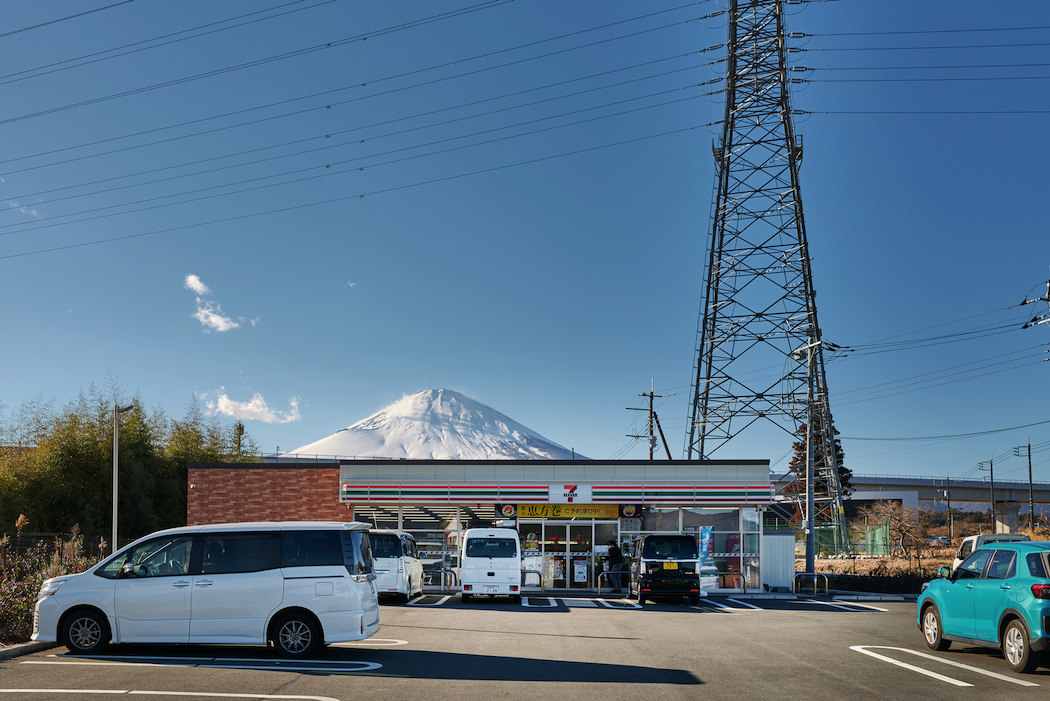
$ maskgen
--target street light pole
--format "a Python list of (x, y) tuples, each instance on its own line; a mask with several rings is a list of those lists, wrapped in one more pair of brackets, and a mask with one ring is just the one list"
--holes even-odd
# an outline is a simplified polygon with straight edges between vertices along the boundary
[(123, 413), (132, 409), (133, 405), (125, 407), (120, 407), (114, 401), (113, 422), (113, 464), (112, 487), (112, 533), (111, 552), (116, 552), (117, 548), (118, 526), (118, 518), (117, 514), (118, 502), (118, 446), (119, 436), (118, 432), (119, 414)]

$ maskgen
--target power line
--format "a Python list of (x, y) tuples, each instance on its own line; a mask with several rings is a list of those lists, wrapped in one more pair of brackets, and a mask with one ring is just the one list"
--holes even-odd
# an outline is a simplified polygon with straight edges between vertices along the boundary
[(495, 172), (511, 168), (534, 164), (613, 147), (641, 142), (670, 135), (691, 131), (703, 125), (698, 125), (609, 144), (487, 168), (479, 170), (365, 192), (333, 198), (321, 201), (288, 206), (279, 208), (151, 231), (118, 236), (92, 241), (71, 244), (0, 256), (0, 260), (5, 260), (129, 240), (198, 228), (211, 225), (229, 223), (275, 214), (363, 198), (452, 180)]
[(37, 29), (66, 21), (127, 4), (134, 0), (123, 0), (123, 1), (99, 8), (86, 11), (52, 20), (35, 25), (15, 30), (0, 34), (0, 38), (2, 38), (20, 33)]

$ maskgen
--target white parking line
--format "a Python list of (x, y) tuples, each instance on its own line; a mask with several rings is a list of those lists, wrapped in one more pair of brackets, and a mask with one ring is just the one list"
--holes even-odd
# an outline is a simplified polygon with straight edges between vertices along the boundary
[(570, 608), (575, 607), (597, 607), (598, 605), (594, 600), (588, 599), (563, 598), (562, 602), (565, 606)]
[(166, 696), (178, 696), (204, 698), (240, 698), (263, 699), (279, 699), (285, 701), (295, 700), (312, 701), (340, 701), (331, 697), (294, 695), (242, 694), (233, 693), (170, 691), (120, 690), (88, 689), (45, 689), (31, 688), (29, 689), (0, 689), (0, 693), (39, 694), (68, 694), (83, 695), (87, 694), (100, 695), (143, 695)]
[(522, 606), (526, 607), (543, 608), (548, 608), (557, 607), (558, 605), (556, 601), (553, 597), (547, 597), (548, 605), (535, 605), (528, 602), (533, 598), (539, 599), (543, 597), (522, 597)]
[(809, 599), (797, 599), (801, 603), (807, 603), (830, 606), (831, 607), (846, 611), (855, 611), (855, 609), (842, 605), (826, 601), (817, 600)]
[(870, 651), (874, 649), (893, 650), (913, 655), (1001, 680), (1028, 687), (1038, 687), (1039, 684), (1003, 675), (922, 652), (896, 647), (868, 645), (864, 646), (850, 646), (850, 649), (890, 663), (957, 686), (974, 686), (971, 684), (964, 682), (878, 654)]
[(872, 610), (880, 612), (888, 612), (888, 609), (882, 608), (869, 604), (847, 599), (835, 599), (847, 605), (853, 607), (853, 606)]
[(746, 602), (731, 598), (727, 598), (727, 601), (755, 610), (763, 610), (761, 607), (755, 606)]
[(107, 659), (82, 658), (67, 660), (25, 660), (20, 664), (31, 665), (76, 666), (112, 666), (143, 667), (147, 666), (173, 668), (241, 669), (279, 671), (330, 671), (334, 669), (351, 672), (373, 671), (382, 668), (381, 664), (372, 662), (328, 660), (293, 661), (269, 659), (224, 659), (218, 658), (186, 662), (178, 658), (172, 658), (166, 662), (149, 662), (132, 660), (118, 661)]
[(628, 599), (622, 599), (616, 600), (616, 603), (621, 605), (615, 605), (610, 601), (603, 599), (597, 599), (601, 604), (609, 608), (631, 608), (640, 609), (643, 607), (635, 602)]
[(333, 643), (329, 647), (387, 647), (403, 645), (408, 645), (407, 641), (395, 639), (380, 639), (371, 638), (363, 640), (339, 643)]
[(446, 595), (438, 601), (434, 603), (422, 603), (422, 596), (420, 599), (408, 602), (407, 606), (440, 606), (447, 602), (448, 600), (452, 598), (452, 595)]

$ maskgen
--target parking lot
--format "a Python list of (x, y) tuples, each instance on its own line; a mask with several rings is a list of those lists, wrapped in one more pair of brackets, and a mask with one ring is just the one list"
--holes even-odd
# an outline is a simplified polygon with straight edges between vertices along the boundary
[(0, 692), (9, 699), (106, 698), (128, 695), (159, 699), (356, 699), (365, 694), (382, 699), (542, 699), (677, 698), (957, 699), (961, 692), (1005, 699), (1032, 698), (1050, 684), (1050, 669), (1026, 676), (1012, 673), (997, 651), (956, 646), (944, 653), (930, 653), (916, 627), (914, 603), (900, 601), (713, 596), (696, 605), (675, 602), (645, 603), (610, 597), (550, 595), (527, 595), (520, 605), (497, 599), (463, 603), (458, 596), (430, 593), (405, 605), (383, 604), (380, 634), (366, 641), (329, 646), (318, 659), (308, 662), (283, 660), (261, 647), (219, 646), (114, 646), (103, 656), (73, 657), (61, 646), (0, 662)]

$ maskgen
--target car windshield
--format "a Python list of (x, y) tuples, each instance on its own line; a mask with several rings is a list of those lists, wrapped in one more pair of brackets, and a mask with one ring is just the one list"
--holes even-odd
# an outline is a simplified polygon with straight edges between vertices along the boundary
[(648, 558), (664, 559), (668, 558), (677, 559), (698, 559), (698, 551), (696, 541), (692, 538), (676, 538), (659, 537), (647, 539), (643, 548), (642, 557)]

